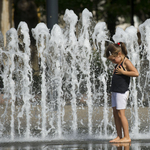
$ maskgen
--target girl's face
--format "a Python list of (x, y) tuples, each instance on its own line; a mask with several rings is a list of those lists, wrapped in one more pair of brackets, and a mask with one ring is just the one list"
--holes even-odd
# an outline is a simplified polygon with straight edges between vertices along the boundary
[(119, 56), (114, 56), (112, 55), (108, 57), (108, 61), (109, 59), (112, 63), (119, 64), (120, 64), (121, 60), (122, 60), (120, 56), (118, 55)]

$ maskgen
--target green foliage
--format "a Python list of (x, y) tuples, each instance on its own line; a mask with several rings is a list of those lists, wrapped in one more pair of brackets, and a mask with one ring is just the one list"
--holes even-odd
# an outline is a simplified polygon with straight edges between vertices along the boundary
[(60, 0), (58, 1), (59, 3), (59, 12), (60, 14), (64, 14), (65, 10), (68, 9), (73, 10), (79, 17), (79, 14), (84, 10), (82, 9), (88, 8), (89, 11), (92, 11), (93, 2), (92, 2), (89, 0), (71, 0), (73, 1), (67, 0)]
[[(59, 15), (64, 15), (66, 9), (69, 9), (74, 11), (76, 15), (78, 15), (79, 16), (86, 7), (90, 12), (95, 12), (93, 15), (95, 20), (100, 21), (98, 20), (102, 20), (105, 21), (112, 36), (114, 34), (116, 26), (117, 25), (121, 23), (130, 23), (131, 19), (131, 10), (133, 10), (135, 16), (136, 15), (138, 17), (140, 22), (143, 22), (150, 17), (150, 1), (148, 0), (104, 0), (71, 0), (73, 1), (67, 0), (58, 0)], [(44, 8), (42, 14), (45, 14), (46, 12), (46, 0), (34, 0), (38, 8), (40, 6)], [(122, 21), (118, 20), (119, 17), (125, 18)], [(132, 8), (131, 2), (134, 2), (134, 6)]]
[(46, 5), (46, 0), (34, 0), (36, 5), (37, 5), (37, 7), (41, 6), (45, 8), (47, 7), (45, 7)]
[(134, 10), (135, 15), (137, 15), (140, 20), (140, 21), (144, 22), (146, 19), (150, 18), (150, 8), (149, 10), (150, 6), (150, 1), (148, 0), (143, 0), (145, 1), (141, 0), (137, 0), (139, 1), (135, 1), (135, 10), (134, 8), (135, 12)]

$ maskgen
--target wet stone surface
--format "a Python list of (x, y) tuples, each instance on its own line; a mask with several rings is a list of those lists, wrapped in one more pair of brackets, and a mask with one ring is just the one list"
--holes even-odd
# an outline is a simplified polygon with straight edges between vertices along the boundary
[(77, 141), (52, 141), (48, 142), (44, 141), (40, 142), (41, 141), (27, 142), (12, 142), (0, 143), (0, 150), (150, 150), (150, 140), (148, 139), (146, 140), (134, 140), (130, 143), (118, 143), (110, 144), (108, 140), (95, 140)]

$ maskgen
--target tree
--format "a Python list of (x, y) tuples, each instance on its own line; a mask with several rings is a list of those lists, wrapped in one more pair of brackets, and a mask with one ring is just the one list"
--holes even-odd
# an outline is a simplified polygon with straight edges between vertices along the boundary
[(142, 22), (143, 22), (147, 19), (150, 18), (150, 8), (149, 10), (150, 6), (150, 1), (148, 0), (142, 1), (144, 0), (137, 0), (139, 1), (136, 0), (134, 3), (134, 12), (137, 17), (138, 15), (139, 20)]
[(6, 38), (5, 40), (6, 36), (7, 35), (5, 35), (8, 30), (12, 27), (12, 0), (7, 1), (9, 0), (1, 0), (0, 3), (0, 15), (1, 13), (0, 18), (0, 31), (2, 31), (4, 38), (4, 43), (6, 43)]
[[(105, 21), (112, 36), (115, 32), (116, 25), (123, 23), (129, 23), (134, 24), (133, 20), (133, 16), (135, 15), (139, 18), (139, 22), (143, 22), (150, 17), (150, 1), (148, 0), (142, 1), (144, 0), (91, 0), (72, 0), (74, 1), (66, 0), (58, 0), (59, 4), (59, 14), (57, 15), (61, 16), (64, 15), (66, 9), (68, 9), (73, 10), (78, 17), (80, 17), (80, 15), (85, 8), (92, 12), (95, 19), (97, 21), (102, 20), (100, 21)], [(37, 9), (41, 11), (40, 12), (41, 16), (46, 15), (46, 0), (13, 0), (9, 0), (9, 4), (8, 5), (8, 0), (1, 0), (0, 3), (0, 11), (2, 15), (2, 10), (3, 4), (7, 2), (7, 9), (10, 11), (5, 11), (5, 18), (9, 18), (9, 23), (4, 22), (7, 24), (3, 27), (7, 27), (7, 31), (11, 26), (12, 28), (12, 23), (11, 19), (12, 9), (11, 10), (12, 5), (12, 1), (13, 1), (14, 10), (14, 17), (15, 27), (17, 28), (18, 25), (20, 21), (26, 21), (30, 29), (34, 27), (35, 27), (39, 20), (38, 21), (37, 13)], [(0, 30), (2, 30), (2, 25), (4, 21), (2, 19), (1, 14), (0, 19)], [(6, 12), (9, 12), (9, 17), (6, 17)], [(120, 17), (123, 18), (121, 22), (119, 19)], [(2, 32), (6, 34), (6, 31)], [(38, 8), (42, 8), (43, 9), (38, 9)], [(11, 25), (8, 27), (9, 24)], [(46, 19), (45, 22), (46, 24)]]
[(92, 0), (74, 0), (70, 2), (70, 0), (59, 0), (59, 14), (64, 14), (66, 9), (69, 9), (74, 11), (76, 15), (77, 15), (79, 16), (86, 7), (89, 11), (91, 11), (92, 13), (93, 8), (93, 4)]
[[(117, 0), (75, 0), (70, 2), (70, 0), (59, 0), (59, 16), (64, 15), (66, 9), (68, 9), (73, 10), (78, 17), (80, 17), (80, 15), (85, 8), (86, 8), (93, 13), (93, 16), (96, 21), (97, 21), (101, 20), (106, 22), (107, 25), (111, 35), (113, 35), (115, 32), (116, 25), (120, 24), (119, 17), (123, 17), (124, 18), (124, 22), (130, 22), (131, 5), (130, 4), (131, 0), (121, 0), (123, 1)], [(46, 4), (45, 0), (44, 1), (40, 0), (35, 0), (37, 6), (41, 6), (42, 4), (43, 8), (44, 8)], [(123, 23), (122, 21), (121, 23)]]
[[(130, 22), (130, 0), (121, 0), (123, 1), (117, 0), (109, 0), (101, 1), (99, 0), (98, 13), (97, 11), (98, 15), (98, 20), (104, 20), (106, 23), (110, 32), (111, 36), (115, 33), (115, 29), (118, 24), (126, 22)], [(121, 17), (125, 19), (121, 22), (120, 22), (119, 18)]]
[[(78, 18), (84, 9), (86, 8), (93, 13), (93, 17), (94, 17), (96, 21), (101, 21), (99, 20), (106, 22), (107, 25), (110, 32), (111, 36), (115, 33), (115, 29), (117, 25), (124, 23), (129, 23), (132, 25), (134, 25), (133, 15), (134, 17), (135, 15), (139, 18), (139, 22), (143, 22), (150, 17), (150, 8), (149, 10), (150, 5), (150, 1), (148, 0), (142, 1), (144, 0), (74, 0), (70, 2), (70, 0), (58, 0), (59, 4), (59, 16), (64, 15), (66, 9), (70, 9), (74, 11), (77, 16), (78, 14)], [(46, 0), (35, 0), (35, 2), (37, 6), (38, 7), (42, 6), (44, 8), (42, 12), (43, 15), (47, 11), (45, 10), (46, 6)], [(121, 20), (119, 19), (122, 18)]]

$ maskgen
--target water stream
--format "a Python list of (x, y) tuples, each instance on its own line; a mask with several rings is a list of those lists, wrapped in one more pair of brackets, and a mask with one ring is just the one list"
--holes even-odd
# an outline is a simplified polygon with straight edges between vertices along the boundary
[[(37, 86), (34, 86), (33, 72), (30, 60), (31, 56), (30, 39), (28, 25), (24, 22), (20, 22), (17, 30), (13, 28), (6, 32), (7, 40), (6, 48), (4, 46), (2, 33), (0, 31), (0, 56), (1, 66), (0, 75), (2, 84), (0, 92), (1, 107), (0, 112), (0, 138), (4, 140), (12, 140), (38, 139), (42, 140), (67, 139), (71, 140), (82, 139), (109, 139), (115, 136), (116, 132), (113, 120), (112, 111), (110, 103), (110, 92), (109, 94), (110, 81), (112, 74), (113, 66), (104, 56), (105, 47), (109, 43), (111, 43), (108, 30), (105, 22), (96, 23), (93, 18), (92, 13), (85, 9), (79, 19), (72, 10), (66, 10), (64, 17), (65, 27), (63, 28), (56, 24), (50, 32), (45, 23), (40, 23), (32, 30), (32, 34), (36, 42), (39, 70)], [(132, 78), (130, 88), (130, 94), (126, 114), (129, 121), (129, 126), (130, 134), (132, 139), (150, 139), (150, 112), (149, 87), (150, 67), (149, 34), (150, 28), (149, 19), (139, 26), (141, 38), (141, 44), (138, 43), (137, 29), (131, 26), (124, 30), (120, 28), (116, 28), (116, 32), (112, 37), (115, 42), (124, 42), (127, 47), (129, 57), (131, 61), (136, 67), (140, 73), (139, 78)]]

